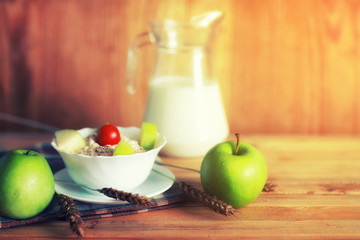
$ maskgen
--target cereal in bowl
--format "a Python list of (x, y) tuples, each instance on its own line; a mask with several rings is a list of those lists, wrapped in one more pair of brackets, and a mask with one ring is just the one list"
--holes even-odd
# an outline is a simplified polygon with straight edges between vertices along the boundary
[[(125, 135), (120, 133), (119, 129), (115, 126), (110, 124), (105, 124), (94, 133), (84, 138), (80, 133), (75, 130), (69, 129), (60, 130), (55, 133), (55, 140), (58, 148), (66, 152), (86, 155), (91, 156), (103, 156), (126, 155), (144, 152), (153, 148), (157, 137), (156, 125), (149, 123), (143, 123), (142, 126), (140, 135), (138, 140), (131, 139)], [(151, 131), (148, 130), (151, 125)]]

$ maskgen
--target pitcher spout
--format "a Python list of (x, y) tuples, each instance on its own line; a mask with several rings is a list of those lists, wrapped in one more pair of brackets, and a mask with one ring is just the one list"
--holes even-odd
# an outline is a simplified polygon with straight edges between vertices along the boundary
[(196, 16), (192, 17), (190, 21), (196, 26), (205, 27), (211, 26), (219, 23), (223, 20), (224, 16), (224, 13), (220, 11), (209, 11), (211, 12), (206, 12)]

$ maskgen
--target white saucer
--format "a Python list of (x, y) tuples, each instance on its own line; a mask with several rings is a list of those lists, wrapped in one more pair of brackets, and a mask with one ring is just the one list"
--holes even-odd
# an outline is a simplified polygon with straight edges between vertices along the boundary
[[(61, 170), (54, 174), (55, 182), (55, 191), (59, 194), (63, 194), (77, 200), (85, 202), (101, 204), (122, 204), (125, 202), (119, 200), (113, 199), (106, 196), (101, 193), (95, 191), (93, 192), (88, 191), (79, 186), (76, 186), (55, 181), (58, 180), (75, 184), (68, 174), (66, 168)], [(175, 177), (173, 173), (169, 169), (155, 164), (148, 178), (139, 186), (131, 191), (131, 193), (137, 194), (149, 197), (152, 197), (161, 194), (167, 190), (173, 185)]]

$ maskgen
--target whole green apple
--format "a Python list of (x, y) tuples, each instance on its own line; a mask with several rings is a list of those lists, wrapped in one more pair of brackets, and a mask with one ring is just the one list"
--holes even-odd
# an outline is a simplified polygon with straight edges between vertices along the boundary
[(17, 149), (10, 151), (0, 158), (0, 216), (15, 219), (25, 219), (35, 216), (43, 211), (51, 201), (54, 194), (54, 178), (51, 170), (45, 158), (40, 154), (34, 151)]
[(240, 141), (237, 134), (237, 142), (231, 141), (218, 144), (211, 148), (205, 156), (202, 163), (200, 173), (201, 179), (201, 183), (205, 191), (209, 194), (217, 197), (221, 200), (231, 205), (235, 208), (239, 208), (246, 205), (256, 199), (262, 190), (267, 180), (267, 167), (266, 162), (262, 154), (252, 145)]

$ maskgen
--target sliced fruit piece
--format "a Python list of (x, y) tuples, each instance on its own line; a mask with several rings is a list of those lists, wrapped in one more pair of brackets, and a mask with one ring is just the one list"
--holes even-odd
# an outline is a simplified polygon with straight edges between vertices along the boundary
[(142, 147), (146, 150), (150, 150), (154, 148), (157, 137), (157, 127), (155, 124), (147, 122), (143, 122), (142, 124), (141, 131), (139, 139), (139, 143), (141, 147)]
[(131, 145), (130, 144), (130, 143), (125, 140), (121, 140), (117, 147), (116, 148), (113, 155), (115, 156), (116, 155), (126, 155), (135, 154), (135, 152)]
[(56, 143), (59, 149), (63, 151), (71, 153), (75, 153), (77, 152), (86, 146), (86, 142), (84, 138), (82, 137), (80, 133), (75, 130), (69, 129), (62, 129), (64, 130), (59, 130), (55, 132), (55, 137)]

